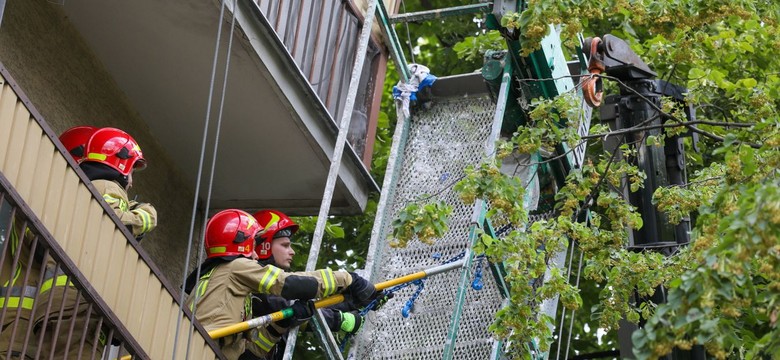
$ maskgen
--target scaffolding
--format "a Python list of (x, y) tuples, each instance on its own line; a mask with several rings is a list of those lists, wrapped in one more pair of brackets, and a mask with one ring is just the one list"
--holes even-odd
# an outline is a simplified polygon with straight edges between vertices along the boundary
[[(421, 94), (417, 106), (407, 115), (400, 108), (373, 229), (364, 274), (374, 283), (460, 260), (456, 269), (399, 290), (396, 295), (399, 299), (413, 298), (413, 303), (396, 300), (369, 314), (367, 323), (354, 341), (349, 354), (349, 359), (507, 359), (503, 339), (496, 339), (488, 329), (509, 295), (504, 279), (503, 264), (490, 263), (483, 255), (472, 251), (481, 231), (495, 237), (501, 237), (495, 228), (524, 230), (528, 224), (508, 224), (506, 220), (486, 218), (491, 204), (480, 198), (472, 205), (465, 205), (451, 186), (464, 176), (466, 168), (494, 156), (496, 141), (505, 133), (511, 133), (525, 122), (528, 108), (521, 105), (537, 97), (553, 98), (564, 93), (578, 91), (573, 77), (586, 73), (586, 61), (579, 48), (576, 61), (566, 62), (557, 30), (551, 27), (549, 35), (542, 40), (542, 48), (527, 57), (520, 57), (518, 40), (507, 40), (508, 51), (487, 53), (482, 72), (440, 78), (427, 94)], [(486, 12), (488, 25), (497, 29), (503, 14), (523, 11), (525, 2), (515, 1), (476, 4), (389, 17), (382, 0), (369, 1), (361, 30), (339, 128), (305, 271), (313, 271), (317, 262), (346, 140), (372, 26), (375, 18), (383, 30), (391, 56), (404, 83), (411, 78), (393, 23), (431, 19), (452, 15)], [(431, 201), (434, 192), (438, 201), (443, 201), (453, 208), (448, 231), (431, 246), (414, 240), (401, 249), (390, 246), (392, 230), (390, 224), (402, 208), (411, 203)], [(522, 154), (526, 159), (551, 160), (516, 174), (527, 187), (524, 205), (533, 221), (550, 218), (552, 209), (536, 209), (543, 186), (554, 192), (568, 172), (582, 164), (585, 150), (584, 143), (572, 150), (562, 143), (554, 154)], [(330, 359), (344, 359), (341, 350), (319, 314), (313, 320), (317, 335)], [(580, 135), (587, 134), (591, 109), (582, 101), (578, 125)], [(548, 268), (571, 266), (572, 255), (563, 250), (549, 262)], [(297, 336), (297, 328), (288, 333), (284, 359), (291, 359)], [(557, 298), (542, 303), (540, 311), (556, 319)], [(526, 347), (532, 359), (546, 359), (549, 355), (538, 350), (533, 342)]]
[[(473, 205), (464, 205), (451, 186), (463, 176), (466, 166), (479, 164), (483, 159), (493, 156), (495, 142), (501, 136), (502, 127), (511, 129), (522, 123), (526, 109), (518, 109), (518, 99), (527, 101), (538, 96), (552, 98), (569, 91), (577, 91), (572, 74), (579, 75), (586, 72), (587, 64), (581, 52), (575, 61), (566, 62), (558, 35), (553, 27), (542, 43), (542, 48), (526, 58), (520, 58), (518, 42), (508, 42), (509, 52), (488, 54), (483, 72), (440, 78), (421, 103), (426, 105), (413, 108), (408, 118), (399, 107), (397, 123), (372, 233), (365, 273), (375, 283), (461, 258), (465, 264), (457, 270), (428, 279), (424, 283), (399, 290), (394, 300), (377, 311), (369, 313), (368, 322), (356, 338), (348, 359), (506, 359), (502, 339), (495, 339), (488, 329), (499, 309), (505, 304), (508, 291), (504, 282), (502, 264), (490, 264), (481, 256), (472, 252), (479, 229), (496, 237), (495, 226), (502, 225), (500, 219), (486, 219), (489, 204), (480, 199)], [(392, 248), (391, 222), (405, 206), (413, 202), (434, 201), (426, 194), (435, 194), (438, 201), (443, 201), (454, 209), (449, 221), (449, 231), (432, 246), (414, 240), (403, 248)], [(388, 17), (381, 0), (375, 11), (389, 42), (388, 47), (404, 82), (411, 78), (392, 23), (487, 11), (496, 25), (502, 13), (522, 11), (522, 3), (484, 3)], [(524, 203), (532, 222), (553, 216), (549, 209), (537, 209), (541, 178), (546, 176), (551, 187), (560, 186), (567, 172), (582, 165), (585, 149), (583, 144), (571, 151), (563, 143), (556, 154), (560, 159), (543, 166), (534, 166), (517, 175), (528, 186)], [(331, 360), (343, 358), (326, 327), (319, 324), (317, 330)], [(591, 109), (582, 101), (578, 129), (581, 135), (587, 134)], [(554, 257), (547, 267), (571, 267), (572, 255), (565, 250)], [(556, 319), (557, 298), (542, 303), (540, 311)], [(544, 359), (549, 356), (528, 343), (530, 358)], [(542, 154), (525, 154), (529, 158), (541, 160)], [(528, 224), (513, 224), (514, 228), (524, 229)], [(288, 356), (294, 344), (288, 343)], [(477, 277), (484, 284), (477, 287)]]

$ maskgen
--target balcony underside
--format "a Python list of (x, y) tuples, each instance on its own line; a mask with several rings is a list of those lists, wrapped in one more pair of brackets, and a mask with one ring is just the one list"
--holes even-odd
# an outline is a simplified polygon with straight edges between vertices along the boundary
[[(265, 19), (252, 9), (251, 1), (238, 1), (237, 26), (231, 50), (210, 210), (237, 207), (248, 209), (275, 208), (294, 214), (316, 214), (322, 197), (337, 131), (334, 121)], [(180, 0), (161, 1), (143, 0), (112, 2), (93, 0), (70, 0), (64, 3), (64, 11), (146, 122), (153, 135), (191, 183), (195, 183), (198, 172), (208, 101), (220, 9), (219, 2)], [(369, 193), (377, 187), (353, 149), (346, 149), (330, 214), (356, 214), (364, 207)], [(232, 14), (226, 10), (224, 18), (210, 119), (211, 125), (204, 172), (209, 170), (216, 123), (219, 118), (219, 107)]]

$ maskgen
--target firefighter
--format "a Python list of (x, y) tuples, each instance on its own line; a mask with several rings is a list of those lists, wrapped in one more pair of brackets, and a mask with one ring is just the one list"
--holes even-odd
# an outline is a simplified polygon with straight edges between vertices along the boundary
[[(185, 291), (190, 294), (186, 303), (195, 314), (197, 320), (209, 331), (221, 328), (244, 321), (251, 317), (250, 293), (256, 292), (281, 296), (289, 300), (299, 300), (292, 305), (295, 320), (308, 319), (314, 312), (312, 299), (325, 297), (337, 293), (343, 293), (355, 307), (363, 306), (379, 295), (372, 283), (353, 273), (326, 269), (309, 272), (286, 272), (275, 266), (258, 264), (254, 246), (263, 229), (252, 215), (237, 209), (228, 209), (215, 214), (208, 222), (204, 241), (208, 258), (189, 275), (185, 284)], [(220, 339), (219, 344), (227, 359), (238, 359), (247, 347), (247, 334), (235, 334)]]
[[(138, 241), (142, 240), (143, 236), (156, 226), (156, 211), (150, 204), (142, 203), (133, 200), (129, 200), (126, 192), (132, 185), (132, 172), (124, 175), (123, 170), (119, 170), (120, 165), (116, 162), (117, 166), (113, 168), (121, 174), (117, 174), (99, 163), (100, 155), (92, 155), (97, 159), (91, 159), (84, 163), (87, 154), (86, 149), (87, 143), (93, 134), (101, 129), (90, 126), (76, 126), (67, 130), (60, 136), (60, 140), (76, 162), (87, 175), (98, 190), (122, 221), (134, 235)], [(136, 171), (145, 168), (145, 160), (141, 154), (134, 166)], [(111, 181), (121, 184), (126, 184), (124, 190), (118, 189), (110, 183)], [(107, 128), (100, 133), (115, 133), (121, 129)], [(144, 229), (143, 224), (146, 219), (151, 222), (150, 228)], [(134, 144), (129, 146), (137, 147), (137, 143), (128, 134), (127, 136)], [(110, 168), (113, 164), (107, 164)]]
[[(5, 244), (7, 238), (10, 251), (6, 252), (0, 277), (3, 285), (0, 289), (0, 311), (5, 311), (0, 334), (0, 358), (32, 358), (36, 352), (37, 341), (30, 341), (27, 334), (30, 327), (31, 314), (36, 295), (38, 291), (38, 281), (41, 270), (42, 258), (41, 243), (36, 244), (36, 251), (31, 250), (32, 234), (29, 230), (20, 231), (21, 221), (10, 218), (10, 204), (3, 202), (0, 206), (0, 242)], [(78, 164), (84, 156), (85, 147), (89, 137), (98, 129), (90, 126), (78, 126), (67, 130), (59, 138), (65, 147)], [(26, 234), (20, 240), (20, 233)], [(13, 260), (18, 257), (15, 267)], [(28, 343), (25, 348), (25, 338)]]
[[(133, 203), (128, 200), (127, 190), (132, 186), (133, 171), (144, 169), (146, 161), (138, 144), (130, 135), (119, 129), (108, 127), (94, 130), (84, 145), (83, 157), (79, 159), (78, 152), (74, 153), (74, 147), (64, 143), (71, 154), (79, 163), (80, 167), (120, 220), (138, 239), (156, 227), (157, 223), (157, 213), (152, 205), (144, 203)], [(36, 308), (34, 332), (45, 336), (39, 353), (47, 358), (51, 353), (55, 359), (68, 359), (77, 357), (77, 353), (88, 354), (93, 350), (95, 336), (99, 336), (101, 348), (105, 343), (104, 335), (98, 328), (99, 316), (89, 313), (89, 305), (66, 275), (53, 259), (48, 258), (42, 284), (39, 288), (38, 303)], [(73, 336), (69, 338), (66, 332), (69, 326), (74, 326)], [(59, 327), (60, 334), (54, 334)]]
[[(257, 240), (256, 247), (258, 262), (262, 265), (272, 265), (289, 272), (295, 252), (292, 246), (291, 239), (300, 227), (285, 214), (276, 210), (262, 210), (253, 215), (264, 230)], [(250, 335), (250, 342), (247, 347), (247, 351), (240, 358), (247, 360), (281, 358), (284, 352), (285, 336), (289, 329), (297, 324), (291, 319), (286, 319), (253, 331)], [(333, 307), (320, 309), (330, 330), (334, 332), (341, 331), (350, 334), (354, 334), (362, 327), (363, 319), (358, 310), (352, 307), (347, 303), (342, 303)], [(279, 296), (254, 293), (252, 297), (252, 316), (257, 317), (278, 311), (291, 306), (290, 302)]]
[[(0, 358), (31, 358), (35, 353), (35, 341), (24, 340), (29, 337), (28, 330), (31, 326), (31, 318), (33, 306), (38, 289), (36, 285), (39, 279), (41, 268), (40, 252), (35, 250), (40, 248), (40, 241), (35, 245), (36, 249), (33, 248), (33, 234), (29, 228), (21, 229), (25, 222), (18, 218), (11, 218), (11, 204), (3, 200), (0, 204), (0, 243), (5, 247), (4, 254), (3, 268), (0, 272), (0, 308), (2, 328), (0, 332)], [(25, 342), (30, 343), (25, 347)]]
[(94, 132), (86, 146), (87, 153), (80, 164), (81, 168), (104, 199), (112, 208), (119, 219), (133, 234), (139, 240), (157, 226), (157, 212), (151, 204), (132, 201), (128, 199), (127, 191), (132, 187), (134, 171), (143, 170), (146, 166), (146, 161), (138, 144), (130, 135), (120, 129), (112, 128), (103, 128)]

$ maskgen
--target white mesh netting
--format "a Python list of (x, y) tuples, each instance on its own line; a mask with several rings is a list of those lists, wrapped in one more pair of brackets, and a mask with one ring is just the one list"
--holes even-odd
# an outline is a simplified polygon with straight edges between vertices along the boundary
[[(477, 165), (485, 155), (496, 106), (488, 96), (438, 99), (430, 104), (430, 108), (414, 114), (403, 154), (403, 162), (395, 186), (393, 197), (389, 199), (385, 214), (387, 218), (379, 239), (376, 270), (372, 276), (373, 282), (380, 282), (435, 266), (462, 253), (469, 245), (469, 232), (474, 206), (461, 203), (451, 184), (461, 178), (467, 165)], [(442, 359), (453, 315), (457, 312), (456, 296), (462, 271), (454, 270), (424, 280), (424, 289), (415, 302), (413, 311), (407, 319), (400, 314), (406, 302), (416, 290), (415, 285), (403, 289), (379, 311), (369, 313), (369, 321), (358, 337), (351, 355), (355, 359)], [(501, 305), (502, 298), (495, 280), (485, 261), (482, 261), (484, 286), (481, 290), (468, 289), (461, 311), (461, 316), (454, 350), (454, 359), (488, 360), (495, 340), (488, 329)], [(387, 245), (392, 221), (401, 209), (410, 202), (421, 199), (426, 194), (438, 194), (430, 201), (442, 200), (453, 207), (449, 232), (431, 247), (413, 239), (406, 248), (393, 248)], [(470, 271), (473, 275), (476, 260)]]

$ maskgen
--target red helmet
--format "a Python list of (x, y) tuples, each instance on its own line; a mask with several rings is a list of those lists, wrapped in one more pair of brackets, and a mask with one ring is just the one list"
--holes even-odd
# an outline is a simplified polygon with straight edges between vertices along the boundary
[(256, 250), (258, 257), (262, 260), (272, 257), (271, 249), (272, 239), (282, 237), (290, 237), (298, 231), (299, 226), (285, 214), (277, 210), (263, 210), (254, 214), (254, 216), (263, 228), (264, 232), (259, 237), (256, 246)]
[(209, 221), (206, 228), (205, 245), (208, 258), (238, 255), (251, 258), (255, 239), (262, 231), (262, 227), (258, 223), (251, 215), (244, 211), (236, 209), (228, 209), (219, 212), (213, 216)]
[(90, 126), (78, 126), (68, 129), (59, 136), (59, 139), (66, 149), (69, 152), (76, 162), (80, 162), (85, 156), (85, 152), (86, 144), (89, 139), (98, 128)]
[(132, 169), (142, 170), (147, 165), (139, 146), (135, 140), (127, 133), (119, 129), (107, 127), (109, 128), (102, 128), (94, 132), (86, 144), (86, 155), (82, 161), (92, 161), (101, 163), (109, 166), (115, 169), (125, 176), (129, 175)]

